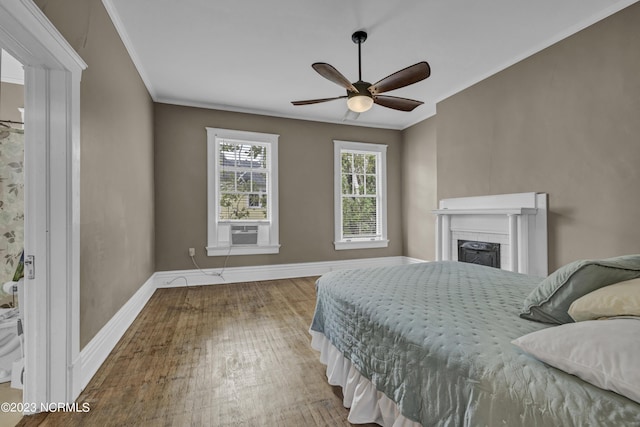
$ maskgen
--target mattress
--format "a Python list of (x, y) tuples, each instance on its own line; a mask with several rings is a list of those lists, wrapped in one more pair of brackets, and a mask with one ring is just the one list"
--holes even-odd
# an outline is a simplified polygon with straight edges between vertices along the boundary
[(394, 402), (402, 416), (426, 426), (503, 426), (592, 425), (603, 426), (640, 425), (640, 405), (618, 394), (600, 389), (537, 360), (512, 345), (510, 340), (549, 326), (518, 317), (523, 300), (542, 279), (473, 264), (450, 262), (432, 262), (393, 267), (336, 271), (322, 276), (317, 282), (317, 302), (311, 330), (321, 334), (380, 392)]

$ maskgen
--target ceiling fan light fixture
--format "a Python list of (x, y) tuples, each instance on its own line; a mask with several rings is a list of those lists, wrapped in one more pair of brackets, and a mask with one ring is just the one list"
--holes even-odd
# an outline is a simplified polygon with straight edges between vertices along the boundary
[(380, 94), (393, 90), (402, 88), (426, 79), (430, 76), (430, 65), (425, 61), (419, 62), (394, 73), (373, 84), (362, 80), (361, 44), (367, 39), (367, 33), (363, 31), (356, 31), (352, 36), (352, 41), (358, 45), (358, 81), (352, 83), (334, 67), (324, 62), (317, 62), (312, 64), (312, 68), (323, 77), (347, 90), (346, 95), (336, 97), (296, 101), (292, 101), (292, 105), (307, 105), (347, 98), (348, 110), (357, 114), (368, 111), (375, 103), (384, 107), (406, 112), (412, 111), (424, 102), (411, 99), (385, 95)]
[(374, 102), (372, 97), (367, 95), (359, 94), (355, 94), (349, 97), (347, 101), (347, 105), (350, 110), (357, 113), (367, 112), (372, 107)]

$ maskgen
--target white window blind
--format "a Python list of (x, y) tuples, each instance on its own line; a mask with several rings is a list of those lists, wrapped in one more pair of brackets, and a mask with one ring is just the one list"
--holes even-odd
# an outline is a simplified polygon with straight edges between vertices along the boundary
[(208, 200), (207, 255), (214, 256), (269, 254), (279, 253), (278, 176), (278, 135), (207, 127), (207, 165), (208, 173), (207, 188)]
[(218, 143), (219, 155), (219, 179), (220, 191), (218, 200), (220, 220), (261, 220), (268, 219), (269, 212), (267, 208), (269, 204), (268, 182), (270, 173), (269, 164), (269, 150), (267, 145), (243, 141), (220, 139)]
[(341, 203), (342, 209), (342, 233), (343, 239), (358, 238), (380, 238), (377, 187), (377, 166), (379, 153), (372, 153), (344, 150), (341, 157), (342, 174), (341, 178), (342, 186)]
[(388, 243), (386, 232), (386, 145), (343, 141), (336, 141), (334, 143), (335, 238), (334, 245), (337, 250), (386, 247)]

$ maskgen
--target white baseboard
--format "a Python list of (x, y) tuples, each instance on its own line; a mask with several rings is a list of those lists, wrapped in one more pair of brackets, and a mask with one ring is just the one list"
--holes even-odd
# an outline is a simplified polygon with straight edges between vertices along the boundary
[(79, 358), (81, 377), (81, 390), (83, 390), (98, 370), (104, 361), (111, 352), (150, 298), (156, 290), (154, 273), (125, 304), (118, 311), (96, 335), (80, 352)]
[(156, 290), (158, 288), (180, 287), (185, 286), (185, 280), (189, 286), (269, 280), (322, 275), (333, 270), (401, 265), (422, 262), (421, 260), (400, 256), (347, 260), (255, 266), (226, 268), (221, 277), (210, 275), (219, 273), (220, 269), (186, 270), (155, 272), (80, 352), (77, 364), (80, 368), (81, 391), (84, 389)]
[(331, 261), (255, 266), (226, 268), (220, 277), (220, 269), (184, 270), (180, 270), (156, 272), (155, 277), (155, 283), (158, 288), (177, 287), (201, 285), (207, 285), (281, 279), (322, 275), (335, 270), (386, 266), (401, 265), (416, 262), (414, 259), (401, 256), (386, 257)]

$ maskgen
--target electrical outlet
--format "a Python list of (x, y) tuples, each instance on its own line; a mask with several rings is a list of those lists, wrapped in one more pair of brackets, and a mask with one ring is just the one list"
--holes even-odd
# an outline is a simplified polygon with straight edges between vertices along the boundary
[(189, 248), (188, 251), (190, 257), (191, 255), (191, 257), (195, 256), (195, 249), (193, 248)]

